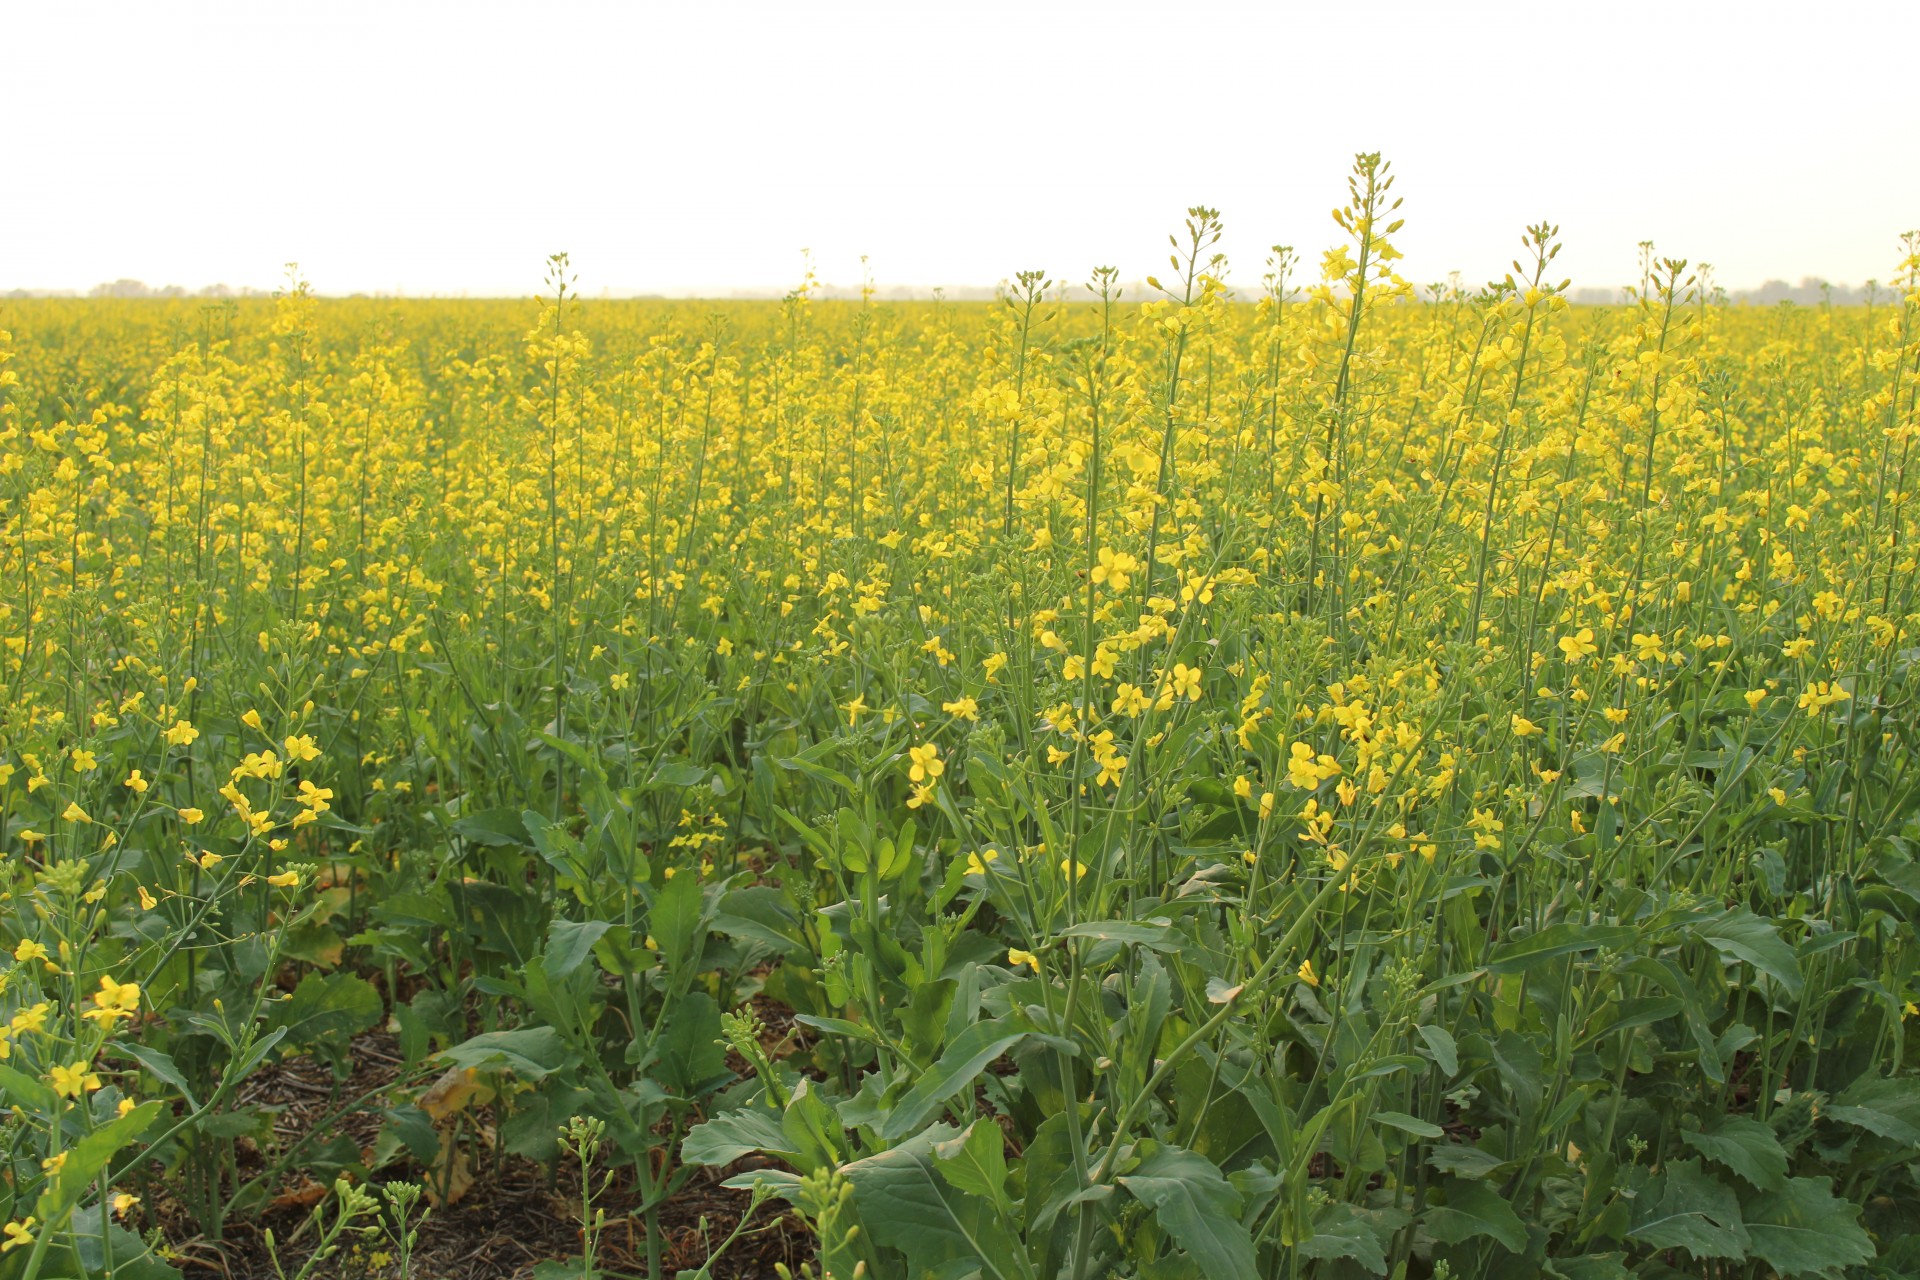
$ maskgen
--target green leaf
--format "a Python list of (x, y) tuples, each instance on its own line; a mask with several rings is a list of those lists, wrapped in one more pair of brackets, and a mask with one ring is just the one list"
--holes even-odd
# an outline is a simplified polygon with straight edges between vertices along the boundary
[(1567, 955), (1594, 950), (1617, 950), (1626, 947), (1637, 939), (1639, 931), (1632, 926), (1589, 924), (1568, 921), (1555, 924), (1499, 947), (1486, 966), (1491, 973), (1502, 974), (1520, 972), (1545, 961)]
[(721, 898), (713, 924), (715, 930), (737, 940), (764, 943), (784, 955), (805, 951), (804, 939), (797, 919), (780, 890), (764, 885), (729, 892)]
[(1563, 1280), (1631, 1280), (1632, 1274), (1624, 1264), (1621, 1254), (1596, 1254), (1562, 1258), (1552, 1258), (1547, 1261), (1548, 1274), (1559, 1277)]
[(101, 1231), (102, 1223), (97, 1213), (81, 1211), (70, 1220), (74, 1253), (80, 1265), (81, 1274), (88, 1276), (107, 1276), (110, 1268), (111, 1280), (181, 1280), (181, 1272), (158, 1258), (146, 1241), (117, 1224), (108, 1223), (105, 1233)]
[(1421, 1138), (1436, 1139), (1444, 1136), (1444, 1130), (1439, 1126), (1404, 1113), (1393, 1111), (1378, 1111), (1372, 1114), (1375, 1121)]
[(1133, 1195), (1154, 1210), (1156, 1221), (1205, 1274), (1217, 1277), (1239, 1277), (1256, 1275), (1256, 1261), (1251, 1235), (1239, 1219), (1243, 1199), (1212, 1162), (1193, 1152), (1161, 1145), (1133, 1173), (1117, 1179)]
[(951, 1096), (970, 1085), (985, 1067), (1024, 1039), (1027, 1032), (1007, 1032), (1005, 1022), (994, 1020), (974, 1024), (951, 1042), (937, 1063), (921, 1077), (900, 1101), (881, 1127), (881, 1138), (895, 1142), (919, 1128)]
[(662, 1082), (682, 1097), (692, 1097), (717, 1077), (733, 1078), (725, 1070), (725, 1053), (720, 1042), (722, 1032), (718, 1005), (705, 991), (694, 991), (685, 996), (672, 1008), (657, 1043), (658, 1057), (657, 1074)]
[[(155, 1048), (130, 1042), (118, 1042), (111, 1046), (112, 1052), (131, 1057), (157, 1079), (179, 1091), (192, 1110), (199, 1110), (199, 1105), (187, 1080), (169, 1055)], [(0, 1078), (0, 1084), (4, 1084), (4, 1078)]]
[(988, 1274), (1011, 1279), (1005, 1261), (1017, 1246), (995, 1227), (990, 1204), (968, 1197), (951, 1197), (930, 1163), (931, 1147), (958, 1135), (952, 1127), (939, 1123), (892, 1149), (842, 1166), (841, 1171), (855, 1186), (854, 1202), (867, 1238), (881, 1247), (899, 1250), (908, 1259), (907, 1271), (896, 1274), (919, 1276), (952, 1259), (975, 1259)]
[(10, 1105), (22, 1105), (44, 1115), (52, 1116), (61, 1114), (64, 1109), (59, 1096), (50, 1086), (11, 1067), (0, 1064), (0, 1100)]
[(1172, 934), (1170, 922), (1164, 920), (1150, 919), (1142, 921), (1090, 921), (1068, 927), (1059, 933), (1059, 938), (1082, 937), (1125, 944), (1137, 945), (1160, 951), (1178, 950), (1183, 941)]
[(1481, 1236), (1491, 1237), (1512, 1253), (1525, 1253), (1527, 1239), (1526, 1227), (1508, 1202), (1485, 1183), (1450, 1177), (1446, 1184), (1447, 1204), (1428, 1208), (1423, 1223), (1435, 1240), (1453, 1245)]
[(163, 1111), (163, 1103), (150, 1100), (91, 1132), (66, 1149), (66, 1159), (43, 1187), (34, 1214), (48, 1225), (61, 1223), (116, 1154), (138, 1138)]
[(932, 1149), (934, 1165), (944, 1179), (959, 1191), (981, 1197), (1003, 1209), (1010, 1207), (1007, 1189), (1007, 1167), (1004, 1155), (1004, 1136), (999, 1126), (988, 1118), (978, 1120), (960, 1137), (936, 1144)]
[(1825, 1117), (1853, 1125), (1906, 1146), (1920, 1148), (1920, 1077), (1884, 1078), (1868, 1078), (1856, 1081), (1821, 1112)]
[(1658, 1193), (1651, 1186), (1636, 1200), (1637, 1219), (1629, 1233), (1630, 1237), (1655, 1249), (1684, 1249), (1693, 1259), (1719, 1258), (1744, 1259), (1751, 1242), (1733, 1190), (1704, 1172), (1698, 1160), (1670, 1160), (1657, 1180)]
[(481, 1034), (441, 1052), (438, 1056), (453, 1065), (492, 1072), (507, 1071), (524, 1080), (538, 1080), (568, 1065), (573, 1056), (559, 1033), (549, 1026)]
[(1448, 1079), (1459, 1072), (1458, 1052), (1455, 1040), (1449, 1031), (1437, 1025), (1420, 1024), (1415, 1028), (1435, 1063)]
[(469, 843), (497, 847), (529, 846), (533, 843), (527, 827), (519, 812), (509, 808), (495, 808), (463, 816), (452, 822), (451, 831)]
[(1860, 1207), (1832, 1196), (1830, 1178), (1790, 1178), (1782, 1189), (1757, 1196), (1746, 1208), (1746, 1227), (1751, 1237), (1752, 1252), (1784, 1277), (1835, 1274), (1842, 1268), (1866, 1264), (1876, 1256), (1870, 1236), (1859, 1226)]
[(1336, 1200), (1326, 1205), (1314, 1219), (1311, 1235), (1297, 1242), (1296, 1251), (1303, 1257), (1325, 1260), (1350, 1258), (1372, 1275), (1386, 1275), (1387, 1268), (1386, 1254), (1378, 1235), (1366, 1219), (1349, 1204)]
[(324, 976), (311, 972), (302, 979), (288, 999), (272, 1006), (268, 1026), (285, 1029), (287, 1042), (292, 1047), (311, 1047), (325, 1040), (343, 1041), (377, 1023), (385, 1009), (378, 991), (364, 979), (352, 974), (336, 973)]
[(1474, 1146), (1450, 1143), (1429, 1148), (1427, 1162), (1429, 1166), (1445, 1173), (1468, 1179), (1484, 1179), (1507, 1163), (1501, 1156)]
[(756, 1152), (788, 1158), (796, 1153), (790, 1151), (778, 1114), (759, 1107), (749, 1107), (719, 1115), (689, 1130), (682, 1144), (681, 1157), (688, 1165), (723, 1166)]
[(1695, 924), (1694, 932), (1721, 952), (1746, 962), (1778, 981), (1789, 994), (1798, 994), (1802, 986), (1802, 975), (1793, 949), (1783, 940), (1772, 923), (1757, 916), (1748, 908), (1740, 907)]
[(702, 923), (703, 896), (698, 878), (690, 873), (670, 877), (653, 902), (649, 919), (649, 929), (670, 972), (680, 970), (692, 957)]
[(402, 1146), (422, 1165), (430, 1165), (436, 1158), (439, 1148), (439, 1137), (431, 1116), (417, 1105), (404, 1105), (384, 1111), (384, 1123), (376, 1144), (376, 1150), (383, 1146), (390, 1150), (389, 1160)]
[(581, 845), (563, 826), (531, 810), (524, 810), (521, 816), (531, 842), (546, 862), (562, 875), (583, 883), (588, 879), (588, 872), (581, 858)]
[(546, 976), (555, 981), (564, 979), (578, 969), (591, 953), (594, 945), (612, 926), (609, 922), (601, 921), (578, 922), (556, 919), (550, 924), (544, 957)]
[(1776, 1190), (1784, 1185), (1789, 1158), (1769, 1125), (1749, 1117), (1722, 1117), (1702, 1132), (1682, 1132), (1682, 1140), (1709, 1159), (1727, 1168), (1759, 1190)]

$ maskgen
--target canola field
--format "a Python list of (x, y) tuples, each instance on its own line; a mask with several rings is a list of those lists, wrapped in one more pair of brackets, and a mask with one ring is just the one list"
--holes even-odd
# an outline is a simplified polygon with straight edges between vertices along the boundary
[(538, 1276), (772, 1274), (765, 1241), (783, 1235), (783, 1273), (866, 1278), (1907, 1276), (1920, 1268), (1920, 1074), (1904, 1036), (1920, 1025), (1920, 548), (1920, 241), (1890, 242), (1891, 288), (1876, 307), (1731, 308), (1688, 263), (1648, 255), (1641, 287), (1619, 306), (1568, 306), (1549, 225), (1527, 230), (1511, 277), (1478, 290), (1403, 281), (1386, 166), (1362, 156), (1329, 253), (1225, 267), (1216, 212), (1193, 209), (1154, 281), (1017, 275), (999, 303), (824, 301), (810, 279), (782, 302), (585, 301), (557, 255), (543, 302), (322, 300), (296, 280), (274, 301), (0, 301), (0, 1223), (0, 1280), (234, 1274), (438, 1276), (421, 1243), (526, 1168), (557, 1186), (567, 1243)]

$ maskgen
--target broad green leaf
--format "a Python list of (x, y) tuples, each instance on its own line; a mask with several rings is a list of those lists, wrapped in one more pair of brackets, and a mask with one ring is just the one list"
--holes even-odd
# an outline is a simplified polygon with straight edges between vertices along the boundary
[(1444, 1130), (1439, 1126), (1404, 1113), (1393, 1111), (1378, 1111), (1373, 1113), (1373, 1119), (1379, 1123), (1421, 1138), (1436, 1139), (1444, 1136)]
[(562, 875), (583, 883), (590, 877), (582, 858), (579, 842), (561, 824), (530, 810), (524, 810), (521, 816), (533, 846), (549, 864)]
[(0, 1063), (0, 1101), (9, 1106), (22, 1105), (44, 1115), (59, 1115), (64, 1109), (59, 1095), (46, 1083), (28, 1076), (12, 1067)]
[(1781, 1189), (1760, 1195), (1747, 1204), (1745, 1218), (1753, 1253), (1784, 1277), (1837, 1274), (1843, 1268), (1865, 1264), (1875, 1257), (1873, 1242), (1859, 1224), (1861, 1207), (1832, 1196), (1830, 1178), (1790, 1178)]
[(765, 885), (732, 891), (721, 897), (713, 924), (716, 931), (738, 940), (764, 943), (784, 955), (805, 951), (805, 947), (798, 920), (780, 890)]
[(310, 1047), (324, 1040), (342, 1041), (375, 1025), (385, 1010), (378, 991), (364, 979), (349, 973), (326, 974), (308, 973), (298, 984), (290, 998), (272, 1006), (267, 1025), (276, 1029), (284, 1028), (288, 1045), (298, 1048)]
[(1386, 1275), (1387, 1259), (1382, 1242), (1369, 1221), (1349, 1204), (1334, 1200), (1322, 1209), (1313, 1221), (1312, 1234), (1296, 1243), (1296, 1250), (1303, 1257), (1326, 1260), (1350, 1258), (1368, 1272), (1375, 1275)]
[(1551, 925), (1534, 933), (1499, 946), (1486, 966), (1490, 972), (1501, 974), (1520, 972), (1542, 962), (1567, 955), (1597, 950), (1616, 950), (1629, 946), (1638, 936), (1639, 930), (1631, 926), (1619, 925), (1585, 924), (1570, 921)]
[(682, 1145), (681, 1158), (690, 1165), (723, 1166), (756, 1152), (779, 1156), (791, 1155), (778, 1113), (754, 1105), (716, 1116), (688, 1131)]
[(1636, 1216), (1629, 1237), (1656, 1249), (1683, 1249), (1695, 1260), (1710, 1258), (1744, 1259), (1751, 1242), (1734, 1191), (1705, 1172), (1698, 1160), (1670, 1160), (1654, 1185), (1643, 1191), (1636, 1202)]
[(517, 846), (526, 847), (532, 844), (531, 836), (520, 813), (510, 808), (496, 808), (461, 816), (452, 823), (450, 830), (468, 843), (504, 847)]
[(653, 901), (647, 927), (670, 971), (680, 971), (693, 956), (702, 922), (703, 896), (698, 876), (683, 874), (668, 879)]
[(1772, 923), (1757, 916), (1749, 909), (1740, 907), (1694, 924), (1694, 932), (1721, 952), (1746, 962), (1778, 981), (1789, 994), (1798, 994), (1802, 985), (1802, 975), (1793, 949), (1781, 937)]
[(655, 1047), (658, 1054), (657, 1074), (660, 1081), (682, 1097), (692, 1097), (706, 1090), (718, 1078), (733, 1079), (725, 1071), (725, 1052), (721, 1043), (721, 1022), (717, 1003), (705, 991), (693, 991), (685, 996), (671, 1009)]
[(453, 1065), (494, 1072), (507, 1071), (524, 1080), (538, 1080), (567, 1065), (574, 1057), (559, 1033), (549, 1026), (480, 1034), (441, 1052), (438, 1056)]
[(1449, 1143), (1428, 1148), (1427, 1165), (1443, 1172), (1470, 1179), (1484, 1179), (1507, 1163), (1501, 1156), (1478, 1147), (1462, 1144)]
[(1422, 1024), (1414, 1028), (1444, 1077), (1451, 1078), (1459, 1072), (1458, 1051), (1454, 1038), (1448, 1030), (1436, 1025)]
[(1239, 1218), (1243, 1199), (1214, 1164), (1196, 1153), (1162, 1145), (1150, 1154), (1134, 1172), (1117, 1180), (1134, 1196), (1153, 1209), (1156, 1221), (1205, 1274), (1215, 1277), (1251, 1277), (1257, 1272), (1252, 1237)]
[[(70, 1220), (74, 1253), (85, 1276), (106, 1276), (111, 1262), (111, 1280), (181, 1280), (181, 1271), (157, 1258), (150, 1245), (132, 1232), (115, 1223), (109, 1223), (103, 1236), (101, 1219), (97, 1213), (81, 1211)], [(50, 1265), (42, 1274), (52, 1275)]]
[(1559, 1277), (1563, 1280), (1631, 1280), (1632, 1274), (1624, 1264), (1623, 1256), (1619, 1254), (1595, 1254), (1561, 1258), (1552, 1258), (1547, 1261), (1548, 1274)]
[[(131, 1057), (157, 1079), (179, 1091), (192, 1110), (199, 1110), (199, 1104), (185, 1076), (180, 1071), (171, 1056), (155, 1048), (131, 1042), (116, 1042), (111, 1045), (111, 1051)], [(4, 1078), (0, 1078), (0, 1085), (4, 1085)]]
[(1016, 1245), (995, 1227), (990, 1203), (949, 1191), (932, 1166), (930, 1153), (933, 1146), (959, 1135), (952, 1127), (940, 1123), (922, 1132), (895, 1148), (842, 1166), (841, 1171), (855, 1186), (855, 1203), (865, 1235), (878, 1246), (899, 1250), (908, 1260), (908, 1274), (918, 1276), (952, 1260), (976, 1259), (984, 1275), (1013, 1280), (1020, 1274), (1009, 1263)]
[(888, 1141), (896, 1141), (920, 1128), (948, 1098), (970, 1085), (983, 1069), (1025, 1038), (1027, 1032), (1007, 1031), (1005, 1022), (994, 1020), (975, 1024), (951, 1042), (936, 1064), (919, 1078), (882, 1125), (881, 1136)]
[(1423, 1220), (1429, 1234), (1442, 1243), (1456, 1244), (1478, 1237), (1490, 1237), (1513, 1253), (1525, 1253), (1527, 1238), (1525, 1226), (1508, 1202), (1486, 1183), (1451, 1177), (1446, 1184), (1447, 1204), (1428, 1207)]
[(1183, 941), (1172, 933), (1170, 922), (1157, 919), (1140, 921), (1090, 921), (1068, 927), (1056, 935), (1062, 938), (1081, 937), (1147, 947), (1155, 950), (1166, 951), (1178, 949)]
[(1681, 1133), (1682, 1140), (1711, 1160), (1727, 1168), (1758, 1189), (1775, 1191), (1784, 1185), (1788, 1159), (1771, 1126), (1749, 1117), (1722, 1117), (1704, 1131)]
[(564, 979), (578, 969), (591, 954), (593, 946), (612, 926), (609, 922), (601, 921), (578, 922), (556, 919), (550, 924), (544, 958), (546, 976), (555, 981)]
[(118, 1152), (136, 1140), (163, 1111), (163, 1103), (150, 1101), (135, 1107), (125, 1115), (97, 1128), (66, 1149), (64, 1161), (43, 1187), (36, 1205), (35, 1214), (44, 1223), (60, 1223)]
[(1821, 1112), (1827, 1118), (1841, 1121), (1910, 1147), (1920, 1148), (1920, 1077), (1881, 1078), (1870, 1077), (1854, 1082)]
[(944, 1179), (957, 1190), (983, 1198), (1003, 1209), (1009, 1207), (1007, 1185), (1007, 1167), (1004, 1155), (1004, 1136), (999, 1126), (990, 1119), (983, 1118), (978, 1120), (960, 1137), (936, 1144), (932, 1148), (933, 1163)]

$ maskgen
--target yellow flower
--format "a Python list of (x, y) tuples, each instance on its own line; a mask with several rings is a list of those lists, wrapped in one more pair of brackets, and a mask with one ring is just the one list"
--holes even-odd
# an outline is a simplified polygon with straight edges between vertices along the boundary
[(199, 732), (194, 726), (185, 720), (177, 720), (164, 734), (165, 739), (170, 745), (181, 746), (189, 745), (197, 739)]
[(301, 735), (297, 737), (291, 735), (284, 739), (283, 745), (289, 759), (302, 763), (312, 762), (322, 754), (310, 735)]
[(925, 783), (944, 774), (944, 762), (939, 759), (939, 750), (937, 744), (929, 744), (908, 748), (911, 762), (909, 777), (913, 783)]
[(1139, 568), (1139, 561), (1127, 552), (1116, 552), (1111, 548), (1102, 548), (1098, 554), (1098, 562), (1091, 570), (1092, 581), (1097, 584), (1104, 584), (1116, 592), (1125, 590), (1130, 580), (1130, 575)]
[(847, 713), (850, 727), (856, 726), (859, 716), (869, 710), (862, 694), (856, 696), (842, 707)]
[(1016, 967), (1024, 965), (1033, 969), (1037, 972), (1038, 965), (1036, 955), (1032, 952), (1010, 947), (1007, 953), (1008, 964)]
[(250, 709), (241, 716), (242, 723), (257, 732), (265, 732), (262, 718), (256, 709)]
[(1083, 879), (1089, 870), (1084, 863), (1063, 858), (1058, 865), (1063, 874), (1070, 874), (1076, 879)]
[(966, 696), (959, 699), (942, 704), (942, 710), (948, 714), (970, 721), (978, 721), (978, 704), (971, 696)]
[(143, 794), (149, 789), (149, 781), (144, 778), (140, 769), (134, 768), (125, 780), (123, 785), (132, 790), (137, 794)]
[(98, 991), (92, 997), (95, 1007), (81, 1015), (105, 1026), (112, 1026), (116, 1021), (133, 1017), (138, 1009), (141, 991), (137, 983), (118, 983), (111, 976), (101, 975)]
[(1513, 713), (1510, 717), (1510, 727), (1513, 734), (1519, 737), (1526, 737), (1540, 734), (1542, 730), (1538, 725), (1517, 713)]
[(76, 802), (70, 802), (61, 815), (65, 821), (83, 824), (91, 823), (92, 819)]
[(1299, 979), (1308, 985), (1316, 988), (1320, 986), (1320, 980), (1315, 972), (1310, 959), (1304, 959), (1296, 972)]
[(983, 875), (987, 873), (987, 864), (997, 860), (999, 856), (998, 849), (988, 848), (978, 853), (970, 853), (968, 857), (966, 874), (973, 875)]
[(17, 1011), (10, 1021), (9, 1028), (12, 1033), (17, 1034), (32, 1032), (37, 1033), (45, 1030), (48, 1014), (51, 1008), (49, 1003), (43, 1001)]
[(201, 809), (194, 807), (184, 807), (177, 810), (178, 816), (183, 823), (190, 826), (198, 824), (205, 816)]
[(91, 1071), (89, 1062), (77, 1061), (65, 1066), (56, 1065), (49, 1070), (48, 1081), (61, 1097), (76, 1098), (84, 1092), (96, 1091), (102, 1086), (98, 1076)]
[(1183, 696), (1190, 701), (1197, 701), (1201, 696), (1201, 671), (1197, 668), (1189, 667), (1184, 664), (1175, 664), (1169, 678), (1169, 690), (1177, 698)]
[(6, 1222), (0, 1230), (5, 1236), (4, 1242), (0, 1242), (0, 1253), (6, 1253), (18, 1247), (33, 1245), (35, 1238), (31, 1232), (37, 1221), (32, 1215), (22, 1220)]
[(1556, 644), (1569, 662), (1583, 662), (1598, 652), (1598, 646), (1594, 643), (1595, 637), (1592, 628), (1582, 627), (1577, 633), (1560, 638)]
[(82, 748), (74, 748), (69, 762), (73, 772), (78, 773), (92, 772), (97, 767), (97, 758), (93, 752)]
[(157, 900), (145, 886), (138, 886), (138, 895), (143, 910), (153, 910), (158, 904)]

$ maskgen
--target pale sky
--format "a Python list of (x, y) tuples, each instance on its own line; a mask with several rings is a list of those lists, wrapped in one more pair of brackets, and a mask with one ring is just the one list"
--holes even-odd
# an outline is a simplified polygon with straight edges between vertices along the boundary
[(1233, 281), (1256, 287), (1269, 244), (1297, 245), (1311, 263), (1339, 237), (1329, 218), (1354, 151), (1382, 150), (1399, 174), (1406, 276), (1427, 283), (1458, 269), (1474, 284), (1502, 273), (1525, 224), (1546, 217), (1564, 229), (1560, 268), (1580, 287), (1637, 281), (1637, 243), (1710, 263), (1729, 288), (1813, 275), (1851, 284), (1894, 274), (1900, 232), (1920, 225), (1920, 93), (1910, 75), (1920, 30), (1916, 0), (1578, 0), (1248, 4), (947, 0), (630, 3), (119, 3), (0, 0), (0, 288), (83, 288), (125, 276), (160, 284), (274, 287), (291, 259), (321, 292), (532, 294), (548, 252), (569, 251), (583, 291), (716, 292), (792, 285), (808, 247), (825, 281), (856, 283), (863, 253), (881, 284), (989, 285), (1031, 266), (1077, 282), (1103, 263), (1134, 279), (1164, 266), (1166, 237), (1196, 202), (1222, 210)]

